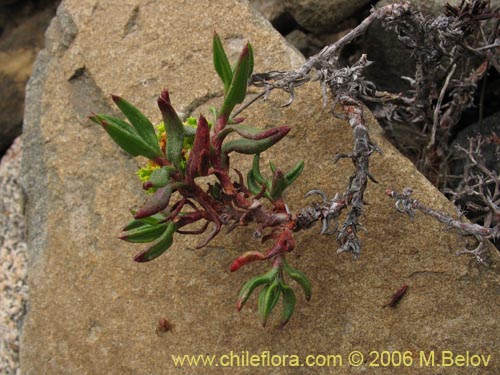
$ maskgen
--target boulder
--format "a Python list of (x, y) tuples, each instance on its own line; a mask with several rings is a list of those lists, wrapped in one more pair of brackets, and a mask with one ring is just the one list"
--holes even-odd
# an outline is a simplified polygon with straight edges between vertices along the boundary
[[(163, 87), (169, 88), (173, 105), (186, 115), (207, 113), (206, 107), (221, 103), (221, 86), (211, 63), (211, 33), (216, 29), (234, 61), (246, 39), (255, 47), (255, 71), (291, 69), (305, 60), (245, 2), (233, 0), (202, 0), (194, 2), (125, 0), (118, 5), (112, 0), (64, 0), (46, 35), (46, 48), (40, 53), (28, 86), (23, 147), (23, 182), (27, 195), (30, 295), (21, 343), (21, 368), (23, 375), (50, 374), (218, 374), (227, 361), (199, 368), (175, 365), (172, 355), (225, 355), (233, 361), (232, 374), (317, 374), (320, 368), (305, 366), (306, 355), (341, 354), (343, 363), (335, 369), (340, 374), (362, 373), (378, 362), (372, 351), (408, 351), (414, 368), (420, 368), (422, 353), (441, 361), (441, 351), (452, 350), (454, 355), (491, 355), (487, 370), (498, 374), (500, 365), (494, 356), (500, 351), (499, 332), (498, 253), (489, 247), (489, 266), (481, 266), (472, 257), (453, 255), (460, 245), (455, 234), (418, 214), (413, 223), (395, 211), (393, 202), (383, 194), (388, 185), (398, 189), (411, 185), (419, 199), (439, 209), (453, 210), (448, 202), (423, 176), (382, 137), (382, 130), (367, 110), (364, 114), (373, 139), (384, 152), (372, 157), (371, 171), (380, 184), (369, 183), (366, 200), (362, 256), (355, 261), (349, 254), (337, 255), (335, 238), (319, 235), (319, 227), (296, 234), (297, 247), (288, 260), (311, 278), (314, 296), (308, 304), (300, 293), (295, 313), (286, 327), (278, 328), (279, 314), (275, 314), (264, 329), (259, 322), (255, 295), (239, 314), (234, 306), (239, 287), (249, 278), (268, 269), (268, 264), (251, 264), (232, 274), (228, 271), (233, 258), (247, 250), (262, 250), (261, 245), (251, 239), (252, 227), (223, 234), (203, 249), (195, 250), (199, 237), (178, 236), (168, 252), (153, 262), (138, 265), (131, 260), (141, 247), (116, 239), (121, 227), (129, 220), (129, 208), (138, 206), (145, 200), (134, 173), (141, 161), (130, 158), (118, 149), (101, 128), (88, 121), (89, 112), (114, 113), (110, 93), (124, 96), (156, 121), (161, 118), (155, 101)], [(248, 123), (264, 126), (289, 124), (293, 128), (288, 136), (262, 158), (286, 169), (302, 158), (306, 169), (285, 198), (294, 212), (312, 202), (303, 195), (311, 188), (322, 189), (330, 196), (345, 189), (353, 164), (346, 160), (333, 164), (334, 153), (349, 153), (352, 146), (351, 128), (345, 121), (334, 119), (328, 109), (323, 109), (320, 91), (315, 83), (301, 87), (291, 108), (281, 109), (288, 96), (273, 92), (267, 102), (259, 102), (243, 112)], [(284, 363), (277, 355), (300, 355), (303, 368), (242, 365), (246, 354), (266, 357), (268, 351), (275, 365)], [(410, 287), (396, 308), (381, 308), (404, 283)], [(348, 364), (348, 353), (359, 349), (366, 359), (357, 369)], [(252, 158), (245, 156), (233, 159), (234, 166), (246, 172)], [(159, 320), (167, 319), (173, 328), (161, 335), (154, 333)], [(454, 374), (468, 373), (470, 369), (456, 368)]]
[(305, 30), (316, 35), (329, 33), (343, 30), (342, 22), (352, 16), (356, 15), (361, 10), (370, 4), (370, 0), (293, 0), (284, 2), (277, 0), (250, 0), (250, 3), (272, 22), (276, 20), (285, 13), (289, 14), (297, 23), (301, 30)]
[[(366, 77), (376, 83), (377, 87), (382, 90), (388, 90), (394, 92), (410, 90), (409, 82), (400, 77), (414, 77), (415, 73), (415, 63), (408, 63), (412, 61), (411, 50), (403, 45), (398, 39), (393, 31), (386, 31), (378, 21), (372, 24), (364, 37), (361, 41), (361, 47), (364, 53), (367, 53), (369, 61), (376, 62), (366, 70)], [(437, 0), (408, 0), (414, 8), (419, 10), (426, 15), (438, 15), (443, 13), (447, 1)], [(391, 4), (396, 0), (382, 0), (377, 3), (377, 8)], [(491, 0), (491, 10), (500, 7), (500, 0)], [(453, 5), (459, 5), (461, 1), (456, 0), (447, 2)]]
[(0, 111), (1, 115), (0, 120), (0, 153), (4, 152), (16, 137), (21, 134), (23, 118), (25, 89), (26, 84), (31, 73), (32, 66), (38, 52), (43, 46), (43, 34), (55, 12), (55, 6), (48, 5), (42, 9), (21, 10), (1, 8), (0, 37)]

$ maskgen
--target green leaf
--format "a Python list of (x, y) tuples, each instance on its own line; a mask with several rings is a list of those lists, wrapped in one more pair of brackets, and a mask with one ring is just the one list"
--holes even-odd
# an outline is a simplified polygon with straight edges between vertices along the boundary
[(167, 166), (163, 166), (165, 167), (154, 169), (152, 172), (149, 180), (147, 181), (149, 182), (148, 186), (158, 188), (163, 187), (167, 185), (169, 181), (170, 172), (170, 168)]
[(147, 262), (152, 260), (163, 254), (173, 243), (173, 236), (177, 228), (175, 223), (169, 222), (166, 229), (156, 243), (152, 246), (146, 250), (136, 255), (133, 259), (137, 262)]
[(311, 299), (312, 293), (311, 283), (304, 273), (296, 269), (295, 269), (288, 265), (288, 263), (284, 262), (283, 264), (283, 268), (286, 273), (301, 286), (305, 294), (306, 300), (308, 301)]
[(280, 140), (290, 131), (290, 127), (286, 126), (283, 126), (277, 129), (279, 130), (267, 138), (257, 140), (249, 139), (238, 139), (229, 141), (223, 144), (222, 151), (223, 165), (227, 165), (227, 155), (231, 152), (235, 151), (244, 154), (255, 154), (260, 153), (266, 150), (275, 144)]
[(271, 281), (276, 275), (279, 269), (279, 268), (275, 267), (270, 271), (263, 275), (260, 275), (253, 278), (246, 282), (240, 291), (237, 302), (237, 308), (238, 312), (244, 305), (254, 290), (259, 286), (263, 284), (267, 284), (271, 282)]
[(269, 315), (272, 311), (276, 305), (279, 300), (281, 289), (278, 281), (279, 280), (275, 279), (269, 286), (266, 291), (265, 295), (262, 302), (262, 309), (260, 312), (263, 326), (265, 326)]
[(153, 160), (160, 156), (161, 156), (161, 150), (159, 151), (149, 146), (130, 125), (120, 120), (107, 116), (95, 115), (88, 118), (101, 125), (117, 145), (118, 145), (126, 152), (133, 156), (144, 156), (149, 159)]
[(260, 153), (256, 153), (254, 157), (251, 170), (253, 174), (253, 176), (258, 183), (262, 185), (263, 184), (268, 185), (268, 181), (261, 175), (260, 170)]
[(254, 58), (253, 49), (250, 43), (248, 43), (249, 55), (249, 61), (248, 76), (249, 79), (251, 75), (252, 75), (254, 67)]
[[(125, 121), (118, 118), (111, 116), (105, 115), (99, 114), (101, 115), (95, 115), (95, 117), (97, 117), (102, 121), (108, 122), (120, 127), (124, 130), (136, 135), (140, 138), (140, 136), (137, 132), (135, 128)], [(101, 122), (93, 121), (99, 123)]]
[(147, 224), (133, 229), (129, 230), (119, 237), (119, 238), (128, 242), (137, 243), (142, 243), (151, 242), (159, 238), (167, 228), (166, 222), (161, 224), (157, 224), (151, 225)]
[(267, 292), (269, 290), (270, 284), (268, 284), (263, 287), (259, 293), (258, 300), (258, 310), (261, 317), (263, 320), (265, 307), (264, 303)]
[(182, 151), (184, 139), (184, 127), (176, 112), (171, 104), (168, 91), (164, 90), (161, 94), (158, 100), (158, 105), (162, 114), (167, 136), (167, 148), (166, 146), (167, 159), (173, 163), (177, 170), (182, 171)]
[(296, 298), (295, 293), (291, 287), (286, 285), (282, 285), (281, 290), (283, 297), (283, 308), (282, 313), (281, 326), (284, 326), (290, 319), (293, 314), (295, 308), (296, 302)]
[(216, 32), (214, 32), (213, 41), (213, 61), (215, 69), (217, 73), (221, 79), (224, 85), (224, 94), (226, 94), (231, 84), (232, 79), (233, 75), (229, 61), (226, 54), (219, 36)]
[(139, 135), (144, 141), (148, 145), (157, 152), (158, 155), (161, 155), (161, 151), (158, 143), (157, 138), (153, 125), (145, 115), (134, 106), (130, 103), (124, 99), (116, 95), (112, 95), (113, 100), (119, 108), (125, 115)]
[(249, 171), (247, 174), (247, 186), (250, 192), (255, 195), (259, 194), (262, 188), (257, 182), (254, 176), (253, 170), (249, 170)]
[(153, 215), (145, 218), (139, 219), (131, 219), (123, 229), (123, 231), (128, 231), (132, 229), (137, 228), (148, 225), (155, 225), (161, 222), (165, 219), (164, 215), (158, 213), (158, 214)]
[(272, 186), (270, 190), (270, 195), (273, 200), (280, 198), (287, 187), (288, 185), (287, 181), (284, 175), (279, 169), (275, 169), (274, 175), (273, 177)]
[(288, 185), (290, 185), (299, 177), (302, 172), (304, 168), (304, 161), (302, 160), (296, 164), (292, 170), (285, 174), (285, 177), (288, 183)]
[(243, 49), (241, 53), (235, 69), (233, 73), (231, 84), (227, 91), (220, 115), (229, 118), (229, 116), (236, 105), (243, 102), (246, 96), (249, 73), (251, 75), (251, 61), (253, 61), (250, 44), (248, 43)]
[(283, 131), (284, 130), (280, 127), (268, 129), (263, 130), (263, 129), (252, 127), (247, 125), (239, 124), (231, 125), (229, 127), (233, 128), (236, 132), (244, 138), (250, 139), (257, 140), (268, 138), (274, 135)]
[(274, 176), (275, 170), (276, 172), (276, 167), (274, 163), (271, 161), (269, 161), (269, 166)]

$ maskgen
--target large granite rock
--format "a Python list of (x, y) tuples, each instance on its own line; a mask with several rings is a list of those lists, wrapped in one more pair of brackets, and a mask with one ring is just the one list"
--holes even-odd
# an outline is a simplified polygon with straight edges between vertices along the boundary
[[(250, 265), (231, 275), (228, 266), (241, 251), (261, 249), (250, 237), (251, 229), (239, 230), (218, 239), (202, 250), (193, 250), (198, 238), (179, 237), (169, 252), (150, 264), (136, 264), (131, 259), (139, 247), (117, 240), (118, 230), (128, 218), (128, 208), (143, 201), (139, 183), (133, 176), (139, 162), (124, 155), (100, 128), (85, 119), (91, 111), (112, 113), (110, 93), (123, 95), (156, 120), (160, 117), (154, 100), (163, 87), (169, 87), (174, 104), (185, 113), (200, 113), (208, 105), (220, 102), (221, 89), (210, 61), (212, 30), (217, 29), (234, 59), (246, 39), (252, 41), (256, 54), (255, 70), (288, 69), (304, 61), (265, 21), (245, 4), (232, 0), (203, 0), (194, 2), (125, 0), (119, 4), (110, 0), (64, 0), (48, 31), (46, 48), (39, 56), (29, 85), (25, 121), (23, 175), (28, 198), (27, 207), (30, 256), (30, 300), (20, 349), (23, 375), (48, 374), (192, 374), (221, 373), (218, 367), (175, 367), (170, 355), (197, 354), (261, 353), (306, 355), (338, 353), (343, 356), (343, 366), (335, 369), (338, 373), (360, 373), (370, 369), (370, 350), (412, 351), (415, 368), (419, 367), (419, 351), (435, 352), (438, 361), (442, 350), (452, 350), (455, 354), (476, 353), (493, 356), (487, 370), (498, 374), (500, 366), (496, 356), (500, 349), (498, 254), (490, 249), (490, 266), (479, 266), (473, 258), (453, 256), (460, 244), (455, 235), (445, 232), (441, 226), (419, 216), (413, 224), (398, 214), (384, 192), (387, 185), (399, 188), (412, 185), (418, 197), (437, 208), (450, 209), (448, 202), (381, 135), (381, 130), (369, 113), (365, 114), (374, 140), (385, 153), (373, 157), (372, 172), (380, 184), (370, 183), (363, 222), (368, 229), (359, 261), (348, 255), (336, 255), (335, 239), (318, 235), (319, 227), (297, 235), (297, 248), (289, 261), (311, 277), (314, 298), (308, 304), (300, 294), (295, 315), (284, 330), (276, 327), (277, 316), (264, 329), (259, 324), (254, 297), (240, 314), (233, 307), (238, 288), (248, 277), (266, 269), (267, 265)], [(286, 110), (277, 107), (288, 98), (274, 94), (267, 103), (258, 103), (244, 115), (253, 124), (291, 124), (294, 128), (271, 156), (278, 165), (290, 166), (301, 157), (306, 163), (305, 173), (286, 197), (294, 211), (307, 204), (304, 194), (310, 188), (324, 189), (329, 195), (344, 189), (353, 166), (347, 160), (333, 165), (332, 157), (335, 152), (350, 152), (352, 142), (349, 125), (333, 119), (328, 110), (323, 110), (318, 85), (301, 86), (295, 104)], [(262, 374), (317, 374), (320, 367), (232, 367), (231, 373)], [(410, 289), (396, 309), (381, 307), (405, 282)], [(359, 369), (348, 366), (347, 355), (352, 350), (362, 350), (367, 360)], [(172, 331), (160, 336), (154, 333), (158, 320), (164, 317), (174, 324)], [(251, 164), (248, 156), (234, 161), (243, 170)]]

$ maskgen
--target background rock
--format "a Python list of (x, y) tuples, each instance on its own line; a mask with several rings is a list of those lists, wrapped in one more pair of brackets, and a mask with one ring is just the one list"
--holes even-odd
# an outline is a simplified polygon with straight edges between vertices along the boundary
[(22, 140), (18, 137), (0, 162), (0, 334), (0, 374), (5, 375), (15, 375), (19, 369), (19, 362), (20, 326), (24, 317), (26, 303), (28, 296), (28, 290), (26, 277), (27, 271), (27, 253), (25, 237), (24, 206), (25, 201), (20, 181), (20, 169), (22, 153)]
[[(413, 186), (417, 197), (440, 210), (452, 207), (381, 135), (381, 130), (369, 113), (365, 113), (373, 139), (385, 153), (374, 157), (371, 171), (380, 184), (370, 183), (363, 222), (368, 229), (361, 258), (355, 261), (348, 255), (337, 256), (335, 239), (317, 235), (318, 228), (297, 235), (297, 248), (289, 261), (311, 277), (314, 297), (308, 305), (300, 294), (295, 315), (285, 329), (278, 329), (276, 315), (265, 329), (259, 325), (254, 297), (240, 314), (233, 307), (239, 286), (251, 276), (263, 271), (268, 265), (256, 264), (230, 275), (228, 266), (242, 251), (260, 249), (251, 239), (251, 227), (222, 236), (202, 250), (193, 250), (198, 238), (178, 237), (169, 252), (152, 263), (138, 265), (130, 260), (139, 247), (117, 241), (118, 231), (129, 218), (128, 209), (143, 202), (139, 181), (132, 178), (139, 162), (123, 154), (100, 128), (85, 119), (91, 111), (113, 113), (110, 93), (121, 94), (157, 121), (160, 117), (154, 101), (163, 87), (169, 88), (174, 105), (186, 114), (208, 113), (202, 108), (220, 103), (221, 87), (211, 64), (211, 31), (217, 29), (233, 60), (247, 39), (254, 44), (256, 71), (291, 69), (304, 61), (271, 27), (245, 4), (230, 0), (205, 0), (194, 2), (125, 0), (117, 11), (114, 0), (64, 0), (47, 33), (46, 49), (39, 55), (28, 89), (25, 122), (23, 171), (27, 202), (30, 261), (30, 301), (23, 331), (21, 358), (23, 374), (167, 374), (220, 373), (219, 368), (175, 368), (170, 355), (197, 354), (260, 353), (267, 349), (273, 354), (298, 354), (341, 353), (345, 361), (349, 351), (398, 350), (410, 352), (452, 350), (462, 354), (467, 350), (493, 356), (500, 350), (500, 324), (494, 312), (499, 311), (498, 253), (491, 251), (490, 267), (480, 266), (471, 258), (452, 256), (459, 246), (457, 238), (433, 222), (418, 216), (413, 224), (394, 211), (393, 202), (384, 196), (385, 187)], [(286, 198), (294, 211), (306, 205), (304, 192), (317, 187), (331, 195), (344, 189), (353, 166), (347, 161), (332, 164), (333, 153), (351, 151), (352, 138), (349, 126), (323, 110), (317, 84), (298, 89), (296, 102), (288, 109), (278, 108), (288, 97), (273, 93), (269, 101), (244, 112), (249, 123), (262, 125), (292, 124), (292, 133), (279, 143), (272, 155), (264, 154), (264, 164), (270, 158), (285, 169), (304, 158), (306, 170)], [(396, 309), (380, 308), (404, 282), (411, 287)], [(174, 330), (160, 337), (155, 334), (156, 322), (163, 317), (174, 323)], [(318, 368), (273, 368), (281, 374), (317, 374)], [(233, 367), (230, 373), (269, 374), (271, 368)], [(357, 369), (344, 366), (337, 373), (360, 373), (370, 370), (367, 362)], [(249, 157), (234, 158), (234, 165), (244, 171), (252, 163)], [(492, 361), (488, 371), (500, 372), (500, 364)]]
[(38, 52), (43, 46), (43, 38), (44, 32), (55, 13), (55, 8), (57, 1), (44, 1), (34, 2), (28, 1), (8, 2), (0, 3), (0, 111), (1, 115), (0, 120), (0, 156), (12, 142), (15, 137), (21, 134), (23, 118), (25, 89), (26, 84), (31, 73), (32, 65)]
[[(496, 112), (496, 113), (486, 118), (484, 118), (482, 122), (476, 122), (470, 125), (461, 131), (454, 140), (451, 146), (452, 154), (450, 157), (451, 161), (451, 171), (452, 175), (458, 176), (462, 175), (465, 163), (465, 156), (463, 152), (459, 151), (456, 147), (459, 146), (465, 149), (469, 149), (469, 139), (475, 137), (481, 136), (483, 140), (490, 138), (493, 134), (500, 135), (500, 112)], [(500, 176), (500, 159), (497, 152), (498, 144), (490, 143), (485, 145), (481, 148), (485, 166), (490, 170), (495, 171)], [(456, 183), (451, 186), (456, 187)]]
[(340, 31), (339, 24), (370, 4), (370, 0), (292, 0), (287, 3), (287, 9), (302, 27), (311, 32), (317, 34), (322, 34), (336, 31)]
[[(408, 82), (400, 78), (403, 76), (410, 77), (414, 77), (415, 71), (415, 64), (413, 61), (410, 50), (401, 43), (393, 31), (385, 31), (378, 20), (372, 24), (365, 36), (360, 42), (362, 51), (367, 54), (370, 61), (376, 62), (366, 70), (366, 77), (374, 82), (381, 90), (390, 90), (394, 92), (406, 90), (410, 89)], [(436, 0), (408, 0), (412, 5), (427, 15), (437, 15), (443, 12), (446, 1)], [(377, 8), (394, 3), (394, 0), (382, 0), (376, 3)], [(500, 0), (491, 0), (491, 10), (500, 6)], [(448, 1), (451, 5), (460, 5), (460, 0)]]
[[(369, 13), (368, 5), (371, 1), (357, 1), (349, 3), (344, 1), (289, 1), (263, 0), (249, 0), (250, 4), (268, 20), (276, 30), (280, 32), (292, 46), (296, 48), (306, 57), (316, 54), (325, 46), (335, 42), (359, 24)], [(359, 54), (347, 47), (344, 51), (348, 49), (347, 56), (356, 55), (359, 59)], [(358, 59), (352, 58), (352, 62)]]

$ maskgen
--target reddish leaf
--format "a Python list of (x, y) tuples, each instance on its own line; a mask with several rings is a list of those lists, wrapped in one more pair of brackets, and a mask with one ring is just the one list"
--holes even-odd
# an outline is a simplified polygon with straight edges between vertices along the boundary
[(198, 122), (192, 150), (191, 151), (187, 164), (186, 173), (188, 181), (192, 181), (196, 176), (206, 176), (208, 172), (209, 164), (210, 142), (210, 133), (208, 123), (204, 117), (200, 115)]

